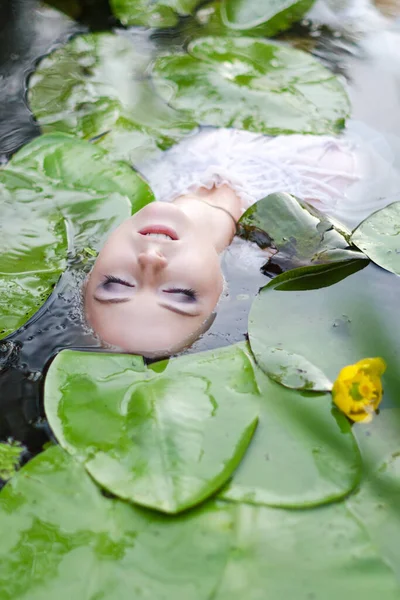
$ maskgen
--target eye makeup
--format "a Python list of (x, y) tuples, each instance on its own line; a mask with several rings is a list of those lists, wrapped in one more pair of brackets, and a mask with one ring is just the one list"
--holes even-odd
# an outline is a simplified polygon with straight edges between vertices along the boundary
[(102, 285), (107, 289), (107, 286), (111, 287), (111, 284), (117, 284), (132, 288), (132, 287), (136, 287), (134, 285), (118, 277), (117, 277), (110, 275), (105, 275), (105, 280)]
[(177, 301), (192, 302), (196, 302), (197, 300), (197, 294), (195, 290), (191, 288), (170, 288), (168, 289), (164, 289), (163, 292), (169, 294), (179, 296), (183, 298), (179, 300)]

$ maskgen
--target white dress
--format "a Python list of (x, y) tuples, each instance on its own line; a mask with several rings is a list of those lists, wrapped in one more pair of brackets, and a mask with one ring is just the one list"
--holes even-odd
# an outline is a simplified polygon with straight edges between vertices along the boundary
[(180, 195), (191, 192), (203, 186), (209, 188), (228, 183), (241, 198), (244, 208), (274, 192), (287, 192), (312, 204), (324, 212), (350, 227), (354, 227), (371, 213), (400, 198), (400, 174), (395, 165), (394, 140), (390, 143), (379, 133), (360, 123), (349, 121), (346, 131), (341, 136), (284, 135), (269, 137), (251, 132), (220, 128), (206, 128), (178, 143), (158, 158), (135, 165), (148, 181), (158, 201), (170, 201)]

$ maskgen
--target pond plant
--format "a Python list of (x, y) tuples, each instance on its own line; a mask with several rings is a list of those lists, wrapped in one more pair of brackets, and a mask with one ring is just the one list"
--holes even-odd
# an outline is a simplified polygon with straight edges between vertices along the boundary
[[(400, 435), (400, 410), (396, 405), (399, 346), (382, 340), (383, 326), (371, 310), (362, 282), (363, 271), (370, 261), (400, 276), (400, 201), (372, 214), (352, 232), (282, 190), (258, 202), (245, 212), (238, 225), (238, 236), (275, 252), (262, 269), (272, 280), (258, 292), (250, 309), (246, 342), (146, 364), (141, 356), (62, 349), (51, 363), (44, 381), (44, 407), (54, 442), (17, 471), (22, 448), (14, 443), (0, 444), (0, 478), (9, 480), (0, 493), (0, 594), (1, 600), (94, 599), (203, 600), (337, 599), (394, 600), (400, 598)], [(186, 19), (200, 24), (199, 12), (212, 8), (214, 21), (179, 48), (154, 43), (139, 49), (122, 30), (78, 35), (40, 61), (29, 81), (28, 101), (44, 133), (18, 151), (0, 172), (2, 231), (0, 246), (0, 337), (5, 339), (35, 318), (65, 272), (73, 268), (88, 270), (108, 231), (155, 198), (148, 184), (130, 167), (137, 157), (157, 154), (204, 125), (235, 127), (271, 135), (300, 133), (327, 134), (341, 132), (351, 111), (344, 82), (310, 55), (267, 38), (287, 29), (309, 11), (313, 0), (224, 0), (208, 4), (192, 0), (111, 0), (110, 7), (123, 25), (178, 29)], [(392, 340), (400, 340), (399, 318), (390, 320)], [(384, 386), (389, 390), (393, 406), (380, 409)]]

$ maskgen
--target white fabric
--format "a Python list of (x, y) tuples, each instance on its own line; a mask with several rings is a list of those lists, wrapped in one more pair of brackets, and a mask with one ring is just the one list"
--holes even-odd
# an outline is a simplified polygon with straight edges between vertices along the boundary
[(306, 16), (315, 23), (323, 24), (352, 36), (360, 37), (367, 33), (376, 31), (387, 26), (388, 21), (370, 0), (317, 0)]
[(390, 145), (382, 135), (361, 124), (350, 121), (346, 132), (340, 137), (301, 135), (279, 136), (272, 138), (258, 134), (231, 129), (215, 129), (207, 128), (177, 144), (157, 159), (148, 161), (136, 166), (149, 182), (158, 201), (170, 201), (180, 195), (191, 192), (203, 186), (208, 188), (228, 183), (242, 199), (245, 208), (271, 193), (278, 192), (288, 192), (315, 205), (321, 210), (351, 227), (356, 225), (371, 213), (396, 199), (396, 193), (400, 191), (400, 175), (393, 165), (395, 157)]

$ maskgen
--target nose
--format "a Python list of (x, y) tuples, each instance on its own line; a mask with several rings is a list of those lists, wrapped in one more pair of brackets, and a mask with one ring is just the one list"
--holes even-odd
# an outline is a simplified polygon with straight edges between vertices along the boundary
[(167, 261), (164, 255), (158, 250), (149, 248), (145, 251), (140, 253), (138, 256), (138, 262), (141, 268), (145, 270), (150, 270), (154, 272), (159, 271), (166, 267)]

